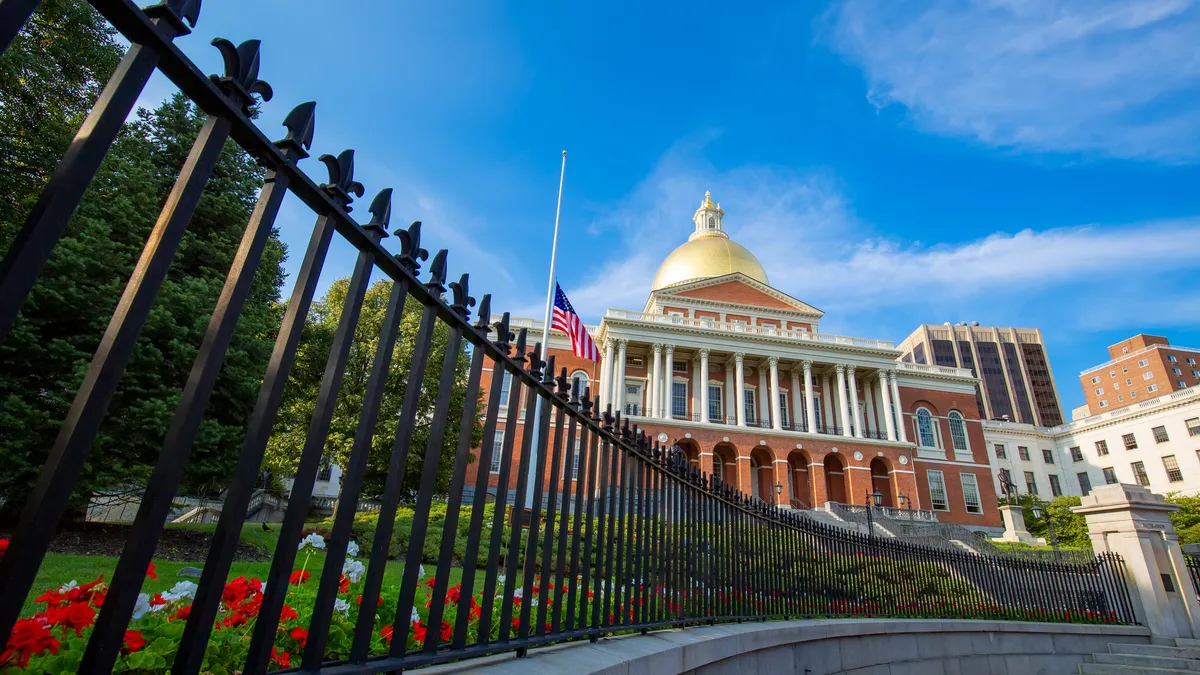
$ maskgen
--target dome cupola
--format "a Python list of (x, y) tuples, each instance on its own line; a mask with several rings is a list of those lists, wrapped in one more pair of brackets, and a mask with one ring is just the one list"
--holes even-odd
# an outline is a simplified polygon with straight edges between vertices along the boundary
[(688, 241), (677, 248), (662, 262), (654, 278), (651, 291), (701, 279), (722, 276), (738, 272), (764, 284), (768, 283), (767, 276), (761, 264), (749, 250), (733, 241), (723, 229), (724, 212), (718, 203), (712, 202), (710, 193), (706, 191), (704, 199), (692, 217), (696, 229), (689, 237)]

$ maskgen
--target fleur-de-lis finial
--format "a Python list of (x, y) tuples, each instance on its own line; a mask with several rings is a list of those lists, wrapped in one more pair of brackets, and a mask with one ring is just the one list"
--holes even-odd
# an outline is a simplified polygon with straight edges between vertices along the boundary
[(421, 231), (421, 221), (414, 221), (406, 231), (403, 230), (397, 233), (401, 243), (401, 251), (397, 258), (397, 262), (415, 276), (420, 268), (420, 261), (428, 260), (428, 251), (420, 247)]
[(554, 386), (555, 356), (551, 355), (544, 363), (544, 368), (541, 374), (543, 384), (547, 385), (548, 387), (553, 388)]
[(364, 229), (379, 239), (387, 237), (387, 229), (390, 223), (391, 211), (391, 202), (392, 188), (385, 188), (379, 192), (373, 200), (368, 210), (373, 215)]
[(298, 105), (290, 111), (282, 123), (288, 130), (284, 138), (274, 143), (291, 160), (298, 160), (308, 157), (308, 150), (311, 146), (314, 134), (316, 102), (310, 101)]
[(560, 371), (559, 375), (555, 377), (556, 394), (560, 397), (568, 401), (572, 399), (571, 392), (572, 387), (567, 377), (567, 370), (564, 366)]
[(584, 387), (580, 397), (580, 407), (584, 415), (590, 417), (593, 404), (590, 394), (590, 385)]
[(423, 285), (431, 292), (439, 295), (445, 291), (446, 270), (448, 251), (442, 248), (435, 256), (430, 266), (430, 280)]
[(166, 21), (174, 31), (173, 37), (187, 36), (192, 30), (188, 27), (194, 28), (198, 20), (198, 16), (201, 8), (201, 0), (163, 0), (157, 4), (147, 7), (143, 10), (149, 18)]
[(490, 307), (491, 297), (489, 293), (482, 296), (479, 302), (477, 314), (477, 319), (474, 327), (479, 331), (486, 335), (490, 330)]
[(511, 341), (515, 338), (509, 329), (510, 316), (509, 312), (504, 312), (500, 320), (494, 324), (497, 335), (494, 341), (495, 346), (507, 356), (511, 348)]
[(526, 353), (525, 351), (527, 339), (527, 328), (520, 328), (518, 332), (515, 344), (515, 352), (512, 359), (519, 364), (523, 364), (526, 359)]
[(543, 364), (540, 357), (541, 351), (541, 343), (534, 343), (533, 347), (527, 354), (528, 358), (527, 371), (535, 380), (540, 380), (542, 373), (541, 368)]
[(461, 275), (459, 282), (450, 282), (449, 287), (452, 293), (453, 301), (451, 309), (465, 319), (469, 317), (470, 313), (470, 307), (474, 306), (476, 302), (475, 298), (469, 296), (469, 275), (465, 273)]
[(253, 95), (257, 94), (267, 103), (273, 96), (273, 91), (268, 83), (258, 78), (260, 59), (260, 40), (246, 40), (236, 47), (229, 40), (222, 38), (213, 38), (212, 43), (219, 51), (223, 59), (225, 73), (223, 77), (209, 76), (226, 95), (231, 98), (244, 114), (250, 114), (255, 101)]
[(320, 186), (347, 214), (352, 210), (350, 204), (353, 200), (353, 196), (361, 198), (364, 193), (364, 186), (353, 179), (354, 165), (354, 150), (346, 149), (337, 156), (326, 154), (321, 155), (318, 159), (326, 166), (330, 181)]

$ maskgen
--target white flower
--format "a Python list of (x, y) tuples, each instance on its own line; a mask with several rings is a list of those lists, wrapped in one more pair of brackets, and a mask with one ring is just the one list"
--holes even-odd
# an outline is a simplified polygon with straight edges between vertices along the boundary
[(504, 574), (499, 574), (497, 578), (498, 583), (502, 584), (506, 583), (506, 575)]
[(531, 607), (537, 607), (539, 603), (539, 601), (537, 597), (533, 597), (531, 601)]
[(355, 541), (351, 540), (347, 546), (347, 555), (354, 557), (358, 555), (360, 550), (359, 545)]
[(365, 566), (361, 561), (349, 559), (343, 563), (342, 574), (348, 578), (351, 583), (357, 583), (365, 572)]
[(420, 622), (421, 618), (415, 607), (412, 607), (410, 616), (412, 621), (410, 622), (415, 623)]
[(426, 575), (423, 565), (419, 565), (418, 571), (419, 579), (423, 579)]
[(149, 595), (145, 593), (139, 593), (133, 612), (132, 617), (133, 620), (137, 620), (143, 617), (151, 608), (149, 602)]
[(60, 593), (67, 593), (76, 588), (77, 588), (78, 584), (76, 580), (72, 580), (59, 587), (58, 591)]
[(319, 534), (314, 532), (305, 537), (300, 543), (297, 550), (302, 550), (309, 546), (315, 549), (325, 550), (326, 546), (324, 538)]
[(334, 609), (335, 611), (343, 613), (344, 616), (348, 616), (350, 610), (350, 606), (349, 602), (344, 599), (340, 598), (335, 598)]
[(194, 599), (198, 586), (196, 583), (188, 581), (181, 581), (176, 584), (168, 591), (162, 593), (162, 598), (169, 603), (184, 599)]
[(514, 592), (514, 598), (522, 598), (523, 596), (523, 588), (517, 588)]

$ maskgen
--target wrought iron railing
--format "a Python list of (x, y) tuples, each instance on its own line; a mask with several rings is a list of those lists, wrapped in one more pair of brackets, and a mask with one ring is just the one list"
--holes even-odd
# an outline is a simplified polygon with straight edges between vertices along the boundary
[[(258, 77), (258, 43), (222, 44), (225, 76), (209, 78), (172, 43), (196, 22), (200, 0), (171, 0), (142, 12), (127, 0), (90, 0), (133, 46), (46, 187), (35, 209), (0, 266), (0, 341), (9, 330), (89, 182), (156, 65), (207, 117), (85, 377), (0, 564), (0, 639), (12, 635), (59, 522), (220, 149), (230, 137), (266, 168), (266, 180), (173, 417), (94, 625), (84, 633), (80, 672), (110, 672), (127, 653), (124, 642), (153, 555), (282, 199), (289, 192), (317, 215), (309, 246), (304, 254), (203, 568), (183, 629), (165, 653), (174, 674), (199, 673), (215, 633), (233, 617), (229, 586), (258, 613), (232, 640), (248, 641), (239, 662), (221, 668), (256, 675), (280, 664), (276, 642), (305, 631), (292, 665), (305, 672), (380, 673), (609, 633), (728, 620), (872, 614), (911, 617), (975, 617), (1133, 622), (1120, 558), (1104, 555), (1085, 565), (1056, 565), (967, 555), (848, 533), (760, 503), (697, 471), (680, 451), (665, 448), (610, 411), (600, 411), (527, 342), (526, 329), (511, 335), (508, 314), (493, 323), (487, 294), (479, 301), (474, 321), (467, 274), (447, 284), (447, 251), (434, 254), (425, 274), (420, 223), (400, 232), (398, 255), (380, 245), (390, 221), (390, 190), (378, 193), (365, 226), (347, 215), (363, 188), (353, 178), (353, 151), (322, 156), (329, 181), (320, 185), (297, 167), (314, 139), (314, 103), (298, 105), (285, 119), (285, 138), (273, 144), (249, 118), (256, 93), (270, 94)], [(265, 584), (228, 581), (245, 517), (330, 243), (335, 235), (355, 248), (358, 256), (294, 474), (292, 488)], [(314, 596), (302, 615), (285, 611), (315, 483), (370, 278), (377, 271), (393, 282), (344, 473)], [(358, 581), (347, 577), (351, 542), (405, 306), (421, 309), (404, 381), (437, 384), (405, 388), (385, 465), (373, 467), (386, 474)], [(483, 403), (482, 447), (491, 449), (500, 425), (527, 433), (504, 433), (499, 474), (474, 470), (475, 414), (449, 415), (456, 394), (470, 411)], [(6, 46), (37, 3), (25, 2), (26, 11), (0, 12), (0, 47)], [(484, 367), (509, 372), (514, 386), (481, 391)], [(467, 508), (462, 499), (470, 480), (477, 496), (496, 488), (496, 503)], [(404, 537), (396, 580), (384, 585), (395, 535)], [(558, 480), (579, 449), (579, 480)], [(420, 476), (416, 489), (403, 484), (411, 463)], [(412, 526), (397, 525), (402, 500)], [(445, 517), (433, 519), (434, 502), (444, 500)], [(423, 395), (433, 400), (431, 415), (418, 407)], [(461, 569), (461, 583), (451, 586), (451, 568)]]

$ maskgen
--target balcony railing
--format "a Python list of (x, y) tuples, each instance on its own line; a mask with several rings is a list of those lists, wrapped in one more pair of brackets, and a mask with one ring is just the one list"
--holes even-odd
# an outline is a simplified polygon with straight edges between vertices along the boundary
[(754, 326), (743, 323), (725, 322), (702, 318), (693, 318), (615, 309), (608, 309), (605, 316), (609, 318), (650, 323), (664, 324), (715, 331), (775, 337), (801, 341), (862, 347), (885, 350), (894, 350), (894, 342), (888, 341), (817, 333), (795, 330), (785, 330), (768, 326)]

